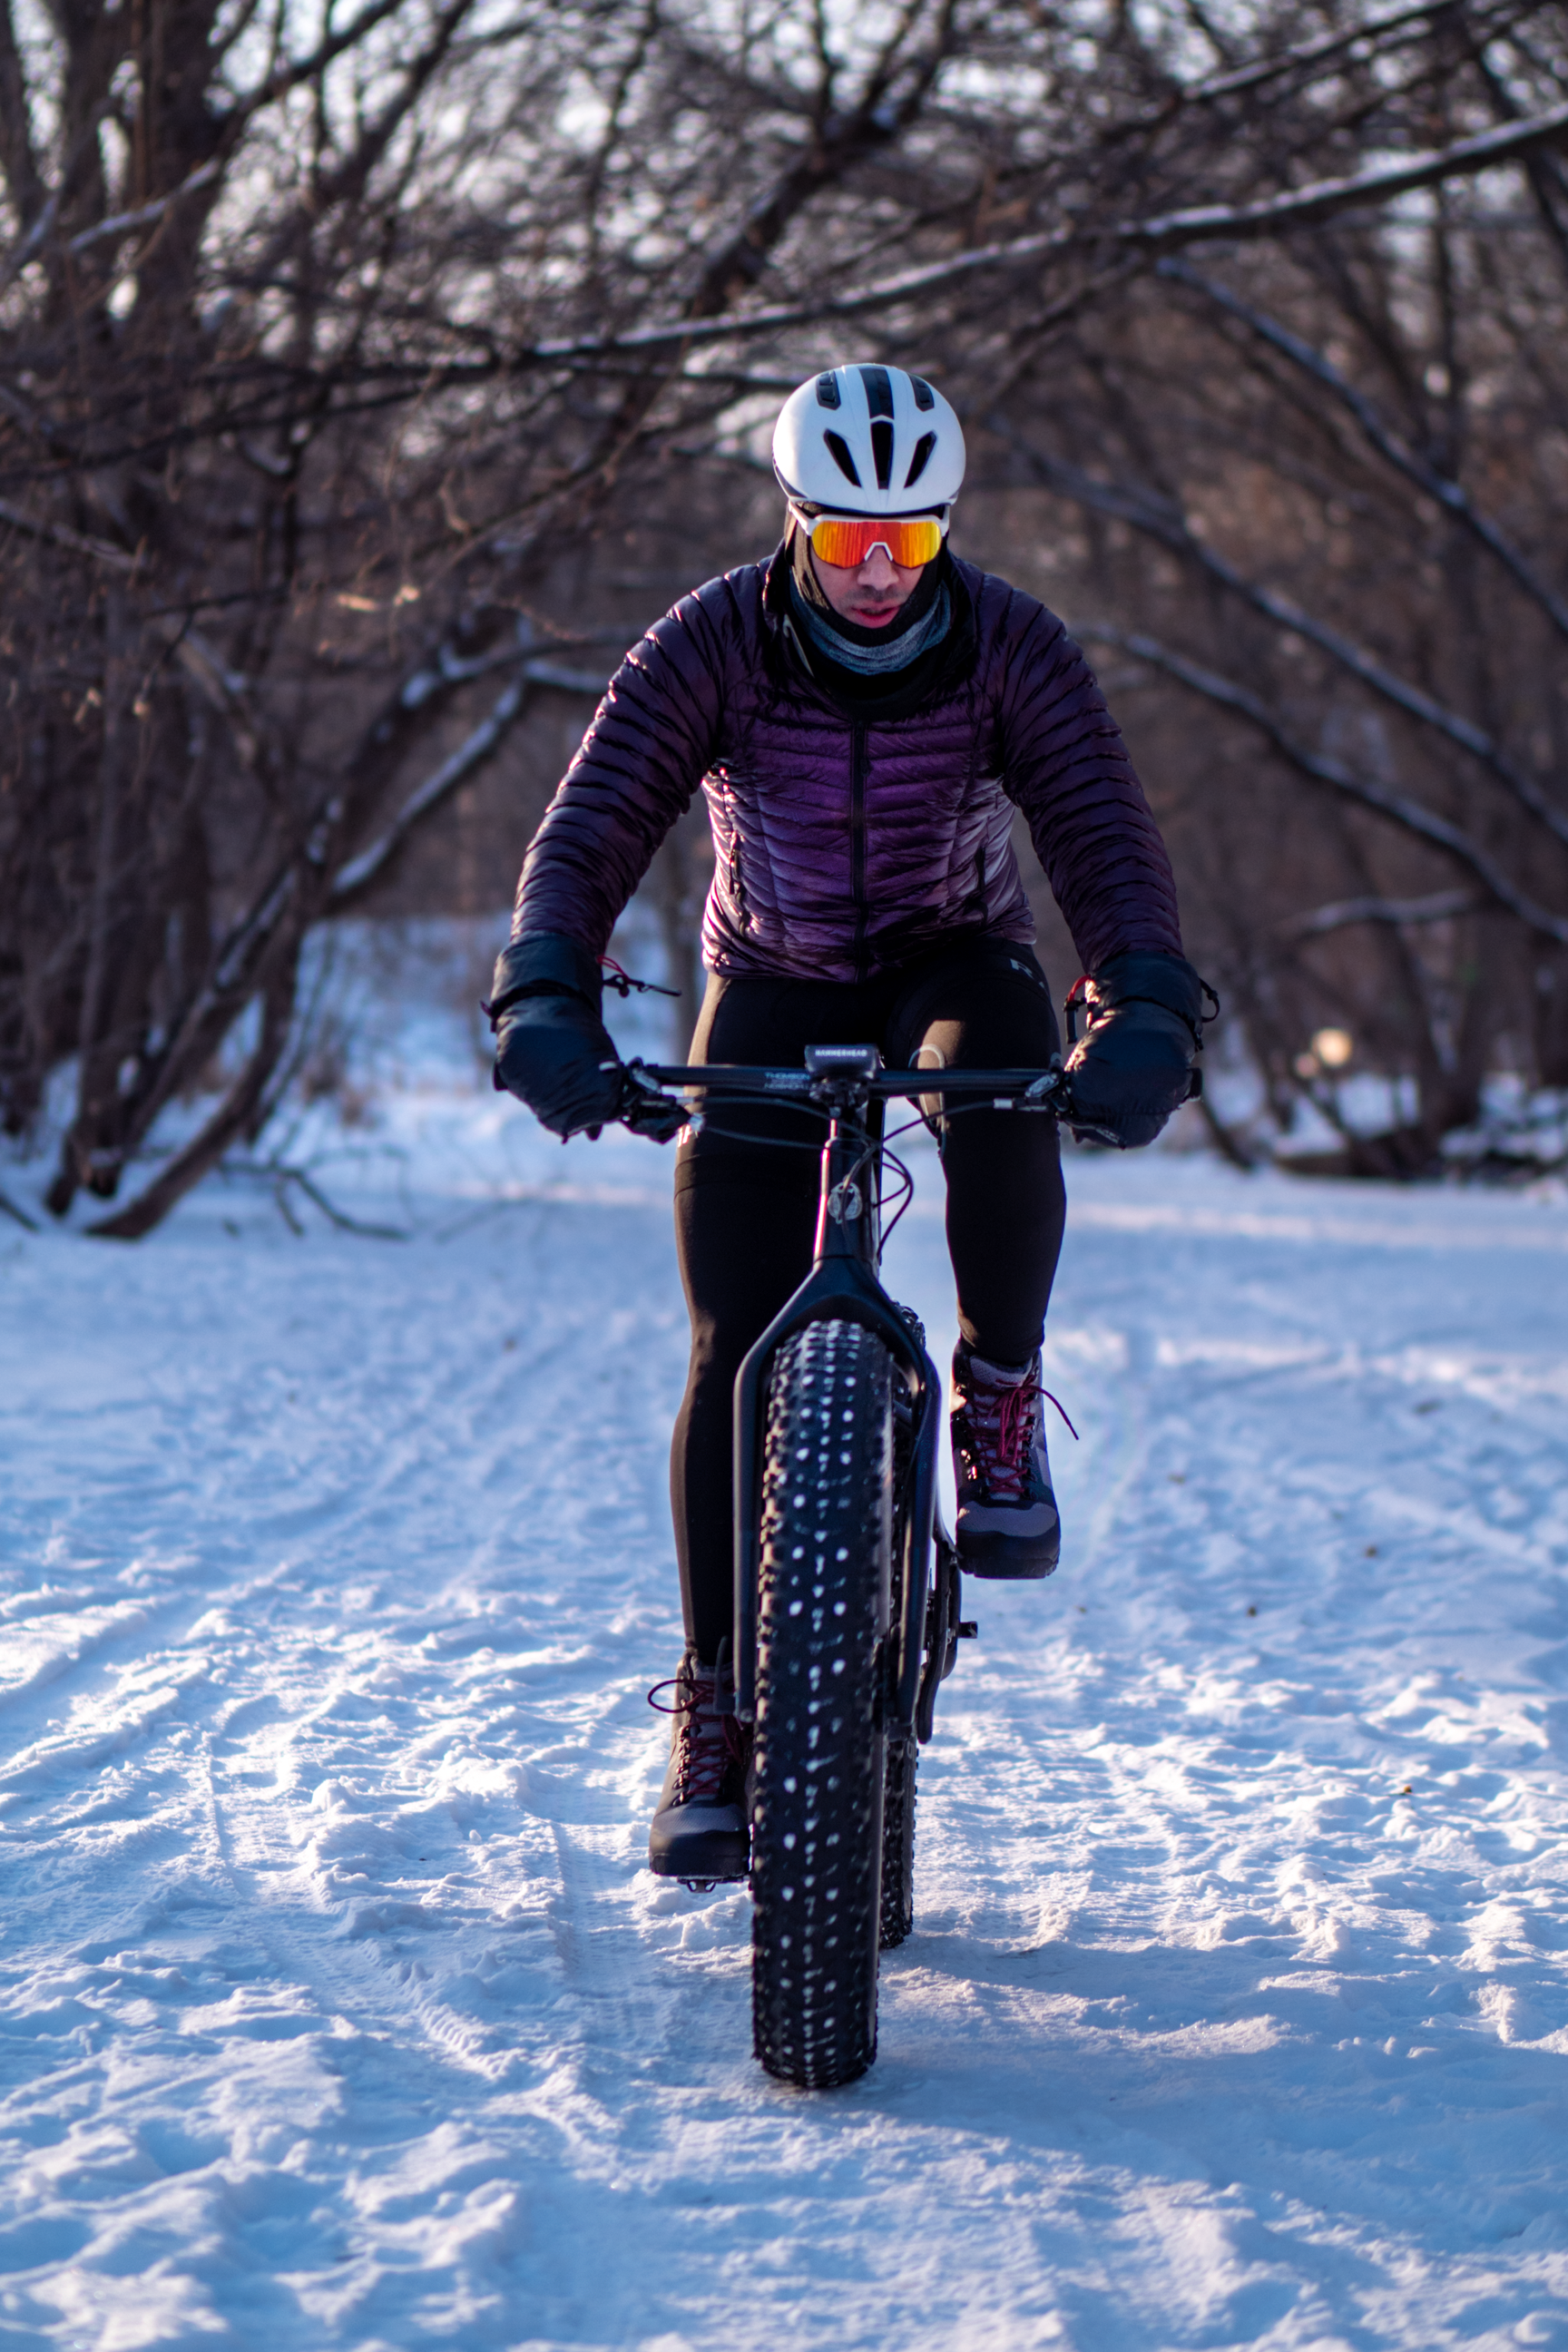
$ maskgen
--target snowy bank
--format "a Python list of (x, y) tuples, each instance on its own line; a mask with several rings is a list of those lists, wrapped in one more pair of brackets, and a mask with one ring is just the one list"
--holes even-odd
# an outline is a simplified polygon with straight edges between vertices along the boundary
[[(669, 1234), (668, 1154), (621, 1136), (561, 1149), (458, 1068), (448, 1036), (345, 1128), (324, 1102), (287, 1144), (342, 1206), (409, 1234), (395, 1243), (339, 1232), (296, 1190), (292, 1234), (261, 1178), (213, 1182), (134, 1249), (0, 1226), (1, 1688), (3, 2347), (1076, 2347), (1076, 2352), (1568, 2345), (1568, 1213), (1544, 1200), (1242, 1178), (1196, 1159), (1079, 1160), (1047, 1372), (1084, 1435), (1057, 1444), (1068, 1538), (1061, 1573), (1044, 1589), (972, 1589), (978, 1621), (922, 1759), (916, 1935), (885, 1964), (881, 2057), (849, 2092), (809, 2098), (770, 2084), (749, 2058), (747, 1900), (658, 1885), (642, 1863), (665, 1730), (643, 1699), (679, 1646), (664, 1461), (686, 1345)], [(935, 1161), (926, 1151), (889, 1275), (951, 1345)]]

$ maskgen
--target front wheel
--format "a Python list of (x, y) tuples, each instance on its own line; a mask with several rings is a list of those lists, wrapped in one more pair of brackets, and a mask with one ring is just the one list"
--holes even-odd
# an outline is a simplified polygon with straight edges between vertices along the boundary
[(763, 1459), (758, 1605), (757, 1698), (752, 1791), (753, 2018), (755, 2053), (769, 2074), (805, 2088), (828, 2088), (861, 2075), (875, 2058), (885, 1755), (879, 1686), (889, 1622), (892, 1458), (891, 1368), (886, 1346), (860, 1325), (837, 1319), (809, 1326), (782, 1345), (772, 1367)]

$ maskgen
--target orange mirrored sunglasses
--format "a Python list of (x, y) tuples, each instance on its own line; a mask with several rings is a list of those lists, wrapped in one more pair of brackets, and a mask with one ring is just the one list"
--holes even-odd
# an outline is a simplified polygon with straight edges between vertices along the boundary
[(903, 568), (918, 568), (935, 559), (948, 529), (948, 517), (931, 514), (900, 518), (840, 515), (826, 513), (809, 516), (792, 502), (788, 510), (807, 537), (817, 558), (835, 568), (858, 568), (880, 546), (894, 565)]

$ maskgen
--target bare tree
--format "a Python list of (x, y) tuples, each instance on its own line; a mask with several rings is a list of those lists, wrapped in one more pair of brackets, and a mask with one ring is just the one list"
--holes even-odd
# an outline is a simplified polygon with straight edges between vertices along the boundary
[[(1053, 347), (1048, 405), (1020, 384), (992, 417), (1004, 465), (1081, 517), (1095, 588), (1085, 627), (1190, 697), (1210, 725), (1189, 733), (1179, 825), (1207, 947), (1279, 1098), (1304, 1090), (1341, 1126), (1338, 1090), (1308, 1045), (1321, 1025), (1343, 1024), (1372, 1067), (1412, 1082), (1410, 1115), (1377, 1139), (1344, 1132), (1352, 1167), (1403, 1173), (1431, 1163), (1444, 1135), (1476, 1119), (1484, 1076), (1501, 1061), (1549, 1086), (1563, 1082), (1563, 952), (1568, 946), (1568, 782), (1564, 756), (1568, 489), (1562, 465), (1567, 190), (1556, 152), (1542, 146), (1509, 174), (1449, 173), (1391, 212), (1346, 210), (1308, 234), (1239, 243), (1209, 260), (1167, 254), (1118, 309), (1076, 320)], [(1451, 159), (1483, 112), (1548, 120), (1568, 77), (1510, 18), (1487, 42), (1450, 10), (1410, 59), (1428, 134)], [(1386, 152), (1384, 79), (1365, 98), (1356, 141)], [(1167, 740), (1182, 732), (1168, 696), (1154, 697)]]
[[(1285, 0), (1230, 29), (1193, 5), (1099, 8), (909, 0), (838, 16), (805, 0), (535, 0), (497, 14), (470, 0), (367, 0), (349, 16), (287, 1), (153, 0), (111, 13), (55, 4), (47, 44), (0, 5), (0, 152), (11, 242), (0, 272), (0, 561), (7, 584), (0, 807), (0, 1117), (25, 1127), (54, 1066), (76, 1056), (78, 1101), (50, 1203), (113, 1193), (167, 1104), (205, 1083), (226, 1042), (230, 1072), (203, 1126), (100, 1233), (142, 1233), (277, 1102), (297, 1043), (296, 974), (310, 926), (366, 900), (442, 808), (508, 746), (546, 688), (602, 679), (626, 549), (679, 546), (699, 578), (757, 514), (758, 425), (781, 391), (846, 343), (932, 370), (965, 401), (991, 547), (1042, 583), (1143, 682), (1131, 704), (1181, 851), (1195, 949), (1218, 963), (1282, 1107), (1314, 1026), (1339, 1015), (1420, 1100), (1385, 1163), (1416, 1166), (1470, 1110), (1500, 1034), (1543, 1078), (1568, 1062), (1568, 822), (1561, 678), (1568, 56), (1557, 11), (1512, 0), (1392, 9)], [(671, 934), (689, 938), (699, 874), (679, 842), (660, 870)]]

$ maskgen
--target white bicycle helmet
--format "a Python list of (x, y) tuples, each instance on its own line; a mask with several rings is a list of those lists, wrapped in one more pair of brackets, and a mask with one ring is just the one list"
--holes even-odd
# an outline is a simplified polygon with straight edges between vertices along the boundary
[(805, 504), (857, 514), (900, 515), (945, 507), (957, 497), (965, 471), (965, 447), (960, 422), (948, 402), (924, 379), (879, 363), (850, 363), (818, 374), (796, 388), (781, 409), (773, 437), (773, 468), (786, 495)]

